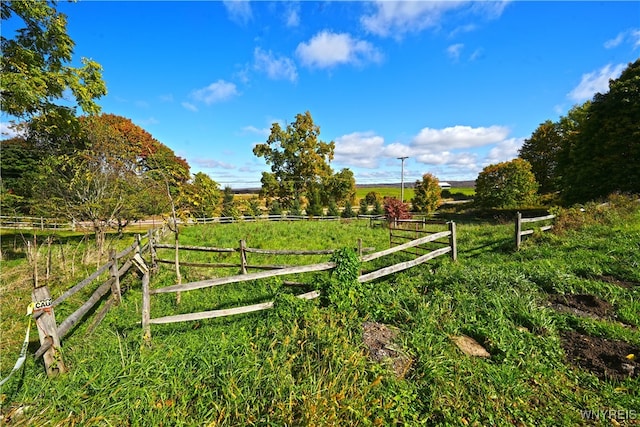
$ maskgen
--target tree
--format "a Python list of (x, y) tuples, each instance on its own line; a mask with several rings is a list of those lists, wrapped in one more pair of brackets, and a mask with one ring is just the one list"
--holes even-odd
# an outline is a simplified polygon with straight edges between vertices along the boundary
[(334, 217), (339, 217), (340, 215), (340, 211), (337, 204), (334, 199), (330, 199), (328, 205), (327, 212), (327, 216)]
[(384, 209), (385, 215), (389, 223), (395, 222), (396, 220), (403, 219), (410, 219), (411, 215), (409, 211), (408, 205), (396, 198), (387, 197), (384, 201)]
[(316, 186), (310, 190), (310, 194), (308, 196), (308, 201), (307, 205), (306, 210), (307, 215), (312, 216), (323, 216), (323, 207), (321, 201), (320, 190)]
[(195, 174), (191, 183), (183, 185), (180, 200), (180, 205), (181, 209), (188, 211), (191, 216), (202, 218), (215, 216), (219, 212), (220, 194), (219, 184), (212, 179), (206, 174), (201, 171)]
[(333, 198), (338, 203), (348, 201), (352, 203), (355, 201), (356, 191), (356, 184), (353, 172), (349, 168), (344, 168), (339, 172), (326, 178), (324, 184), (324, 190), (322, 196), (322, 201), (324, 205), (328, 204), (329, 199)]
[(558, 124), (548, 120), (543, 123), (535, 130), (530, 138), (525, 140), (519, 152), (519, 157), (529, 162), (532, 170), (538, 183), (540, 184), (539, 191), (542, 194), (550, 193), (559, 190), (559, 185), (557, 173), (558, 154), (562, 147), (563, 141), (562, 134)]
[(290, 210), (289, 211), (289, 215), (296, 216), (301, 216), (302, 214), (302, 209), (301, 204), (299, 199), (295, 199), (291, 204)]
[(359, 203), (359, 207), (358, 214), (363, 215), (367, 215), (369, 210), (369, 207), (367, 203), (366, 199), (362, 198)]
[(385, 212), (380, 200), (376, 199), (374, 203), (372, 214), (375, 215), (383, 215)]
[(380, 202), (383, 199), (379, 192), (371, 191), (365, 195), (365, 199), (368, 205), (374, 205), (376, 201)]
[(441, 190), (438, 179), (434, 175), (427, 173), (422, 176), (422, 181), (416, 180), (414, 187), (414, 197), (412, 200), (413, 210), (415, 211), (429, 214), (435, 211), (441, 202)]
[(67, 17), (55, 9), (55, 1), (3, 1), (0, 5), (0, 13), (3, 22), (10, 19), (22, 21), (24, 27), (17, 30), (14, 39), (0, 38), (0, 45), (2, 53), (0, 60), (0, 102), (3, 113), (22, 119), (33, 116), (47, 116), (61, 127), (65, 127), (68, 121), (75, 120), (75, 107), (61, 106), (58, 102), (70, 92), (79, 107), (87, 114), (95, 114), (101, 111), (95, 100), (106, 94), (106, 87), (101, 74), (102, 68), (98, 63), (82, 57), (82, 67), (76, 68), (68, 65), (72, 59), (74, 43), (67, 32)]
[(526, 206), (535, 203), (538, 184), (528, 162), (519, 158), (510, 161), (488, 166), (481, 171), (476, 181), (476, 192), (475, 201), (478, 206), (486, 208), (516, 208)]
[(234, 194), (232, 188), (228, 186), (226, 186), (223, 193), (222, 212), (222, 216), (224, 217), (239, 218), (240, 214), (236, 206), (234, 199)]
[(251, 216), (258, 217), (262, 215), (262, 212), (259, 200), (257, 197), (252, 197), (248, 202), (248, 212)]
[(568, 202), (583, 202), (604, 197), (614, 192), (640, 192), (640, 117), (640, 58), (624, 70), (618, 79), (610, 80), (608, 93), (596, 94), (573, 142), (563, 154), (563, 198)]
[(333, 159), (335, 146), (333, 141), (327, 143), (319, 139), (320, 129), (313, 121), (311, 115), (308, 111), (304, 114), (297, 114), (294, 122), (282, 129), (278, 123), (274, 123), (266, 143), (256, 145), (252, 152), (259, 157), (264, 157), (267, 164), (271, 166), (271, 173), (263, 172), (261, 196), (276, 197), (287, 207), (294, 200), (308, 194), (313, 190), (313, 186), (319, 185), (333, 173), (328, 163)]
[(344, 209), (342, 210), (341, 217), (344, 218), (351, 218), (356, 216), (356, 214), (353, 210), (351, 203), (352, 202), (346, 201), (344, 203)]

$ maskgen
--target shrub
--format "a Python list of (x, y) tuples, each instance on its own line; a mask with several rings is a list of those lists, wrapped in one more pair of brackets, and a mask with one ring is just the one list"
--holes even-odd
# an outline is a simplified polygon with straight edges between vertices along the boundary
[(340, 212), (338, 207), (334, 199), (330, 199), (328, 205), (327, 215), (329, 216), (338, 217), (340, 216)]
[(349, 201), (345, 201), (344, 208), (341, 215), (342, 218), (351, 218), (356, 216), (356, 214), (353, 210), (351, 203)]
[(381, 197), (380, 193), (373, 191), (369, 191), (365, 196), (366, 203), (369, 205), (374, 205), (376, 201), (379, 202), (382, 200), (382, 195)]
[(369, 210), (367, 201), (365, 199), (361, 199), (359, 205), (359, 209), (358, 214), (363, 215), (367, 215)]
[(282, 215), (282, 208), (280, 204), (277, 200), (276, 200), (272, 202), (269, 208), (269, 215)]
[(532, 205), (536, 203), (536, 195), (538, 187), (535, 177), (531, 169), (531, 165), (525, 160), (517, 158), (511, 161), (487, 166), (480, 173), (476, 181), (476, 192), (475, 201), (478, 206), (484, 208), (491, 208), (514, 209)]
[(386, 198), (384, 205), (384, 211), (387, 219), (390, 223), (399, 219), (410, 219), (411, 215), (409, 211), (408, 205), (402, 202), (396, 198)]

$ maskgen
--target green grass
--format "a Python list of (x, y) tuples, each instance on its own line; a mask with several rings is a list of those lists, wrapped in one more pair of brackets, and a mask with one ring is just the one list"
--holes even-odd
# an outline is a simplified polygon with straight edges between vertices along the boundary
[[(522, 250), (513, 252), (513, 224), (458, 223), (458, 263), (443, 257), (385, 279), (364, 284), (354, 310), (342, 310), (322, 299), (290, 305), (280, 304), (273, 310), (239, 316), (152, 327), (152, 345), (148, 349), (142, 341), (139, 280), (131, 278), (121, 306), (114, 308), (93, 335), (87, 336), (85, 322), (64, 343), (64, 358), (71, 372), (58, 379), (47, 379), (41, 364), (28, 357), (24, 374), (10, 381), (1, 392), (3, 415), (20, 405), (26, 414), (16, 425), (194, 425), (535, 425), (546, 426), (587, 424), (580, 416), (581, 409), (639, 409), (640, 378), (620, 382), (606, 381), (566, 364), (559, 337), (563, 330), (574, 329), (640, 346), (640, 286), (628, 289), (596, 280), (599, 275), (610, 275), (622, 280), (640, 282), (640, 211), (553, 234), (537, 234), (525, 240)], [(301, 249), (354, 247), (358, 238), (379, 250), (388, 247), (387, 231), (367, 228), (367, 222), (246, 223), (185, 228), (180, 239), (183, 244), (236, 247), (241, 238), (251, 247)], [(152, 316), (231, 307), (268, 300), (285, 301), (282, 296), (321, 286), (329, 280), (325, 272), (297, 278), (310, 286), (290, 289), (278, 278), (182, 293), (182, 303), (176, 307), (174, 294), (152, 296)], [(397, 379), (389, 367), (368, 359), (362, 343), (362, 321), (384, 322), (400, 329), (399, 345), (414, 360), (404, 379)], [(557, 313), (544, 305), (549, 292), (590, 293), (612, 302), (622, 324)], [(484, 344), (493, 356), (488, 360), (466, 357), (452, 344), (451, 335), (466, 334)], [(272, 257), (250, 254), (250, 263), (305, 263), (325, 261), (328, 257)], [(26, 322), (20, 314), (9, 322), (13, 309), (2, 308), (1, 326), (22, 333)], [(9, 371), (20, 347), (2, 345), (2, 375)], [(238, 271), (184, 269), (185, 281)], [(174, 274), (169, 266), (162, 266), (151, 287), (173, 285)], [(204, 262), (213, 255), (185, 253), (184, 257)], [(3, 280), (2, 304), (13, 285)]]

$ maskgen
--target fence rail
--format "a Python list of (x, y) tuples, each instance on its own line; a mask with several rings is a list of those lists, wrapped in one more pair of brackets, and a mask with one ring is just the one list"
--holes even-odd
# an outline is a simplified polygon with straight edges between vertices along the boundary
[[(151, 263), (177, 264), (177, 269), (181, 266), (209, 268), (229, 268), (238, 267), (244, 275), (248, 269), (258, 269), (267, 270), (282, 269), (292, 267), (288, 265), (252, 265), (247, 262), (247, 253), (270, 255), (293, 255), (300, 256), (329, 255), (335, 252), (335, 249), (319, 250), (299, 250), (277, 249), (252, 248), (247, 246), (245, 240), (240, 240), (238, 248), (224, 248), (178, 245), (177, 250), (222, 253), (239, 253), (239, 263), (217, 263), (195, 262), (176, 260), (163, 259), (157, 257), (156, 249), (167, 249), (176, 250), (176, 244), (162, 244), (154, 243), (152, 238), (150, 242), (154, 256)], [(376, 248), (363, 248), (359, 239), (357, 249), (359, 254), (371, 252)]]
[[(111, 291), (111, 294), (103, 307), (95, 316), (93, 322), (89, 328), (89, 332), (96, 328), (113, 304), (119, 304), (121, 296), (120, 280), (134, 265), (141, 270), (148, 281), (148, 270), (144, 272), (144, 262), (139, 254), (149, 245), (142, 245), (142, 240), (138, 234), (134, 243), (120, 252), (111, 251), (108, 262), (101, 266), (93, 273), (52, 301), (48, 286), (36, 287), (32, 293), (32, 299), (36, 306), (34, 313), (40, 339), (40, 346), (35, 353), (35, 358), (44, 357), (46, 373), (50, 376), (65, 372), (66, 368), (60, 352), (61, 342), (86, 315)], [(106, 280), (102, 281), (85, 302), (72, 313), (58, 324), (55, 318), (54, 308), (58, 306), (74, 295), (94, 282), (107, 272), (109, 276)], [(118, 260), (129, 258), (120, 265)]]
[[(536, 229), (530, 229), (522, 230), (522, 224), (525, 224), (538, 222), (551, 220), (555, 218), (555, 215), (549, 215), (531, 218), (522, 218), (522, 214), (519, 212), (517, 212), (515, 222), (515, 245), (517, 250), (519, 250), (521, 246), (523, 236), (530, 235), (534, 233)], [(541, 231), (547, 231), (552, 229), (553, 225), (545, 225), (538, 228)]]
[[(148, 342), (151, 338), (150, 325), (189, 321), (220, 317), (269, 309), (273, 307), (273, 301), (222, 310), (216, 310), (150, 318), (151, 304), (151, 296), (166, 293), (173, 293), (189, 291), (280, 276), (304, 273), (325, 271), (335, 268), (336, 264), (333, 261), (315, 264), (283, 268), (273, 271), (268, 271), (217, 278), (163, 287), (151, 290), (147, 287), (143, 287), (143, 296), (142, 319), (143, 335)], [(367, 262), (414, 247), (430, 242), (445, 238), (449, 238), (449, 246), (435, 250), (409, 261), (403, 262), (359, 276), (358, 281), (362, 283), (380, 278), (416, 266), (439, 256), (450, 253), (452, 258), (456, 261), (456, 230), (455, 223), (450, 222), (448, 231), (434, 233), (388, 249), (367, 255), (358, 254), (362, 263)], [(297, 298), (310, 299), (317, 298), (320, 294), (319, 290), (301, 294)], [(306, 251), (288, 250), (270, 251), (266, 253), (292, 253), (299, 254)], [(316, 254), (321, 251), (312, 251)]]

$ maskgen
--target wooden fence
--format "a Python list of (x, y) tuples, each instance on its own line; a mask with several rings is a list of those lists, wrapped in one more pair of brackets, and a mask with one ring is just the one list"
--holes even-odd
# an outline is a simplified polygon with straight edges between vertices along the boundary
[[(139, 234), (134, 243), (120, 252), (111, 251), (108, 262), (100, 267), (92, 274), (53, 300), (47, 286), (35, 288), (32, 293), (32, 299), (35, 305), (34, 313), (40, 340), (40, 347), (35, 353), (36, 358), (43, 357), (47, 374), (50, 376), (65, 372), (66, 368), (60, 352), (61, 340), (69, 334), (73, 329), (106, 295), (110, 294), (105, 304), (95, 316), (88, 330), (90, 334), (104, 318), (111, 307), (120, 303), (121, 295), (120, 280), (134, 265), (142, 274), (142, 283), (149, 282), (149, 272), (141, 255), (147, 246), (143, 246)], [(93, 283), (108, 271), (109, 277), (99, 285), (85, 302), (58, 325), (56, 321), (54, 309), (69, 298)]]
[[(539, 217), (529, 218), (522, 218), (522, 214), (518, 211), (516, 215), (515, 226), (515, 245), (517, 250), (519, 250), (522, 242), (522, 237), (528, 235), (533, 234), (536, 229), (529, 229), (523, 230), (522, 224), (529, 223), (533, 223), (543, 221), (551, 220), (555, 218), (555, 215), (548, 215)], [(552, 229), (554, 225), (545, 225), (538, 228), (541, 231), (546, 231)]]
[[(245, 240), (239, 240), (239, 248), (224, 248), (193, 246), (178, 245), (177, 249), (185, 251), (193, 251), (215, 253), (239, 253), (238, 263), (215, 263), (187, 262), (178, 260), (178, 268), (181, 266), (211, 268), (239, 268), (242, 274), (247, 274), (247, 269), (273, 270), (291, 267), (291, 265), (273, 265), (265, 264), (257, 265), (248, 263), (248, 254), (283, 255), (308, 256), (311, 255), (328, 255), (332, 254), (336, 251), (332, 249), (326, 250), (278, 250), (248, 247)], [(152, 238), (150, 242), (151, 266), (155, 266), (157, 263), (176, 264), (176, 260), (158, 258), (157, 249), (167, 249), (176, 250), (176, 244), (165, 244), (155, 243)], [(361, 239), (358, 239), (358, 245), (357, 249), (359, 254), (371, 252), (376, 248), (363, 248)]]
[[(252, 312), (273, 308), (273, 301), (228, 309), (207, 311), (154, 318), (150, 318), (151, 306), (151, 296), (164, 293), (184, 292), (224, 285), (287, 275), (332, 270), (336, 265), (333, 261), (315, 264), (282, 268), (266, 271), (216, 278), (176, 285), (150, 290), (148, 286), (143, 286), (142, 321), (143, 335), (148, 342), (151, 336), (150, 325), (199, 320)], [(370, 281), (411, 268), (439, 256), (450, 253), (452, 258), (456, 260), (455, 224), (450, 222), (450, 230), (431, 234), (382, 251), (360, 256), (361, 262), (365, 263), (385, 256), (442, 239), (448, 239), (450, 245), (435, 250), (411, 260), (387, 267), (359, 276), (358, 281), (362, 283)], [(309, 299), (317, 298), (320, 294), (319, 290), (297, 295), (298, 298)], [(290, 252), (298, 253), (302, 251), (279, 251), (279, 253)]]

